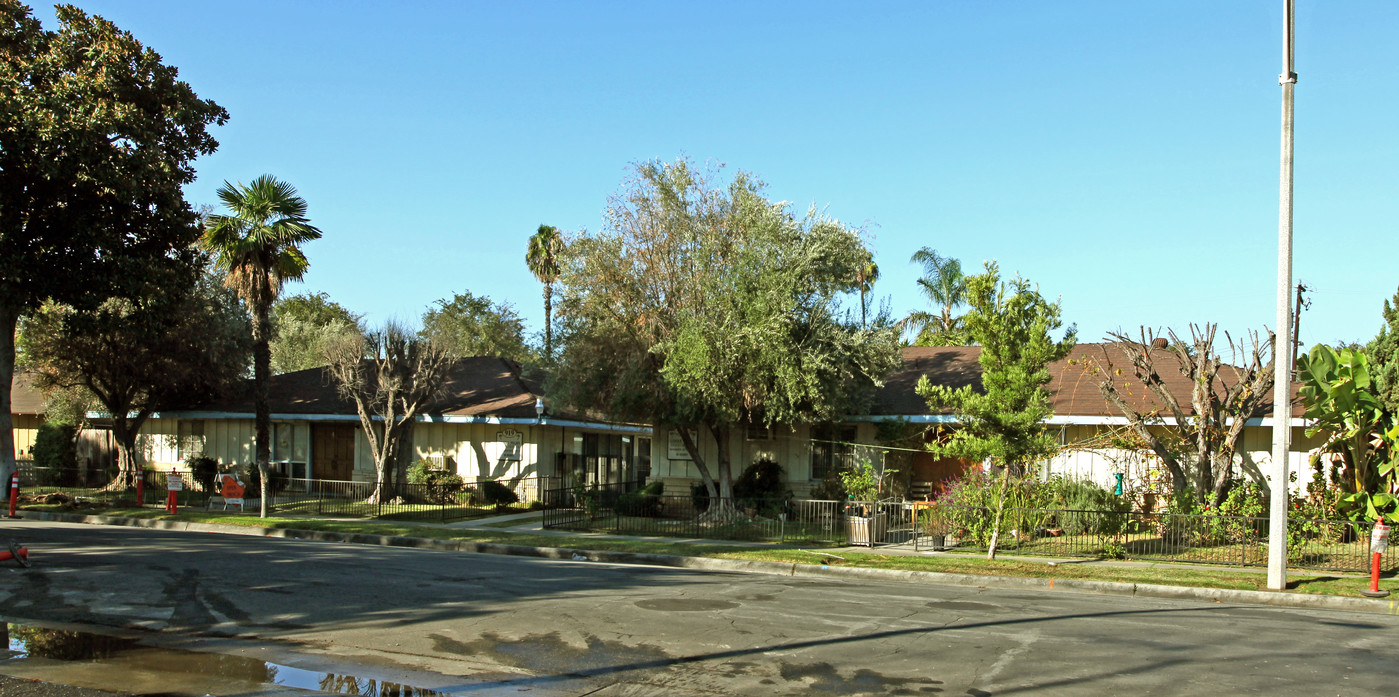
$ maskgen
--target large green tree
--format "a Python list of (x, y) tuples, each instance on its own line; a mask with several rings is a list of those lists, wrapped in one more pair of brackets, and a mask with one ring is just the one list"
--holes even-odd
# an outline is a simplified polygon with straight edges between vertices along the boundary
[(530, 236), (526, 256), (526, 262), (532, 274), (544, 285), (545, 333), (545, 360), (552, 360), (553, 356), (553, 287), (560, 274), (559, 256), (563, 248), (563, 237), (555, 227), (541, 224), (534, 235)]
[(15, 357), (15, 329), (20, 316), (36, 310), (46, 300), (92, 308), (113, 294), (136, 298), (141, 267), (169, 263), (172, 251), (183, 248), (197, 237), (197, 217), (182, 195), (182, 186), (194, 179), (193, 159), (218, 147), (206, 128), (225, 121), (228, 113), (211, 101), (201, 100), (155, 52), (106, 20), (65, 5), (57, 6), (58, 30), (48, 31), (17, 0), (0, 0), (0, 196), (0, 478), (7, 478), (15, 463), (10, 401)]
[(280, 297), (274, 302), (270, 311), (272, 334), (269, 347), (272, 372), (277, 374), (325, 366), (328, 342), (345, 331), (359, 329), (361, 317), (333, 300), (324, 291)]
[(1365, 352), (1368, 358), (1375, 391), (1385, 409), (1392, 414), (1399, 414), (1399, 290), (1392, 300), (1385, 300), (1383, 307), (1383, 324), (1379, 333), (1366, 347)]
[(136, 439), (143, 424), (155, 410), (203, 400), (237, 383), (246, 365), (251, 347), (247, 317), (238, 306), (237, 297), (193, 263), (186, 269), (156, 269), (146, 275), (146, 291), (133, 298), (112, 297), (95, 308), (79, 308), (49, 303), (25, 319), (23, 339), (26, 365), (39, 375), (38, 385), (46, 391), (79, 389), (92, 395), (112, 419), (113, 434), (119, 446), (120, 475), (114, 486), (130, 486), (143, 463)]
[(533, 353), (525, 338), (523, 321), (509, 303), (497, 303), (485, 296), (478, 296), (466, 291), (447, 299), (440, 299), (423, 316), (421, 334), (437, 345), (457, 356), (495, 356), (509, 359), (523, 364), (533, 362)]
[(322, 233), (306, 219), (307, 204), (288, 183), (264, 174), (247, 185), (226, 183), (216, 192), (229, 214), (212, 214), (206, 217), (203, 245), (215, 254), (215, 264), (224, 273), (225, 283), (243, 299), (251, 319), (253, 343), (256, 463), (261, 475), (261, 516), (266, 518), (269, 492), (270, 429), (269, 384), (271, 375), (270, 358), (270, 309), (286, 281), (301, 280), (309, 265), (300, 245), (319, 238)]
[[(767, 201), (762, 183), (741, 172), (722, 185), (715, 170), (701, 171), (682, 161), (640, 163), (625, 188), (610, 199), (603, 232), (579, 236), (568, 244), (561, 275), (564, 341), (555, 393), (569, 404), (677, 429), (711, 496), (727, 499), (733, 495), (728, 433), (738, 424), (828, 422), (859, 406), (881, 379), (898, 365), (897, 331), (886, 317), (876, 317), (868, 330), (839, 310), (841, 301), (857, 291), (857, 270), (871, 258), (857, 231), (813, 212), (798, 217), (785, 204)], [(717, 456), (714, 462), (704, 460), (697, 443), (704, 436), (714, 439)]]
[(1060, 303), (1047, 301), (1029, 281), (1020, 277), (1002, 283), (997, 265), (988, 261), (984, 273), (966, 278), (969, 310), (963, 318), (969, 336), (982, 347), (979, 360), (982, 371), (980, 389), (969, 386), (953, 389), (921, 378), (916, 389), (934, 409), (951, 408), (958, 418), (946, 439), (937, 439), (927, 447), (941, 456), (993, 462), (1003, 468), (1002, 487), (988, 556), (994, 559), (1003, 510), (1004, 492), (1012, 476), (1021, 476), (1029, 465), (1058, 451), (1056, 440), (1047, 430), (1046, 420), (1052, 415), (1046, 386), (1051, 380), (1048, 364), (1066, 357), (1075, 345), (1076, 333), (1072, 325), (1058, 341), (1050, 334), (1061, 326)]

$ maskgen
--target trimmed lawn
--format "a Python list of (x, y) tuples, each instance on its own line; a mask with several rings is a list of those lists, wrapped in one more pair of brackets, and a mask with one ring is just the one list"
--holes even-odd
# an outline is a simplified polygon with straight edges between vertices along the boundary
[[(1267, 574), (1227, 567), (1198, 568), (1160, 563), (1150, 566), (1084, 563), (1057, 559), (1054, 566), (1038, 561), (1002, 559), (990, 562), (980, 556), (958, 554), (916, 555), (892, 555), (846, 548), (819, 553), (775, 544), (722, 544), (689, 543), (663, 539), (629, 540), (586, 535), (558, 536), (508, 532), (492, 528), (462, 529), (412, 523), (359, 520), (335, 520), (281, 516), (265, 518), (218, 511), (188, 510), (173, 516), (154, 508), (71, 509), (67, 507), (32, 505), (27, 510), (69, 511), (88, 514), (283, 529), (298, 529), (352, 534), (357, 533), (601, 551), (621, 551), (730, 559), (983, 575), (1069, 579), (1265, 591)], [(1289, 572), (1289, 588), (1294, 592), (1357, 597), (1368, 587), (1368, 577)], [(1399, 581), (1391, 571), (1379, 586), (1399, 596)], [(524, 521), (507, 521), (497, 527), (520, 525)]]

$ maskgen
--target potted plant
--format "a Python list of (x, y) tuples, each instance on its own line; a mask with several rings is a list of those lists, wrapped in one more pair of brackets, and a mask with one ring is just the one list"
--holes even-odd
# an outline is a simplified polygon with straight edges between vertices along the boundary
[(840, 478), (849, 500), (846, 511), (848, 544), (870, 546), (882, 540), (887, 529), (887, 517), (877, 505), (883, 478), (894, 470), (879, 471), (867, 458), (862, 458), (851, 470), (840, 474)]

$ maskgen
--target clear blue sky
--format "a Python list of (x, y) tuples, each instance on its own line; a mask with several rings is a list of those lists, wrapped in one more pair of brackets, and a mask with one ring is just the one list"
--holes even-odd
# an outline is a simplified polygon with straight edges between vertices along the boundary
[[(218, 153), (198, 161), (199, 180), (187, 189), (191, 203), (215, 203), (218, 185), (270, 173), (299, 187), (325, 237), (307, 247), (312, 270), (291, 292), (322, 291), (376, 323), (392, 316), (414, 321), (435, 300), (465, 290), (511, 302), (536, 331), (542, 326), (541, 290), (522, 263), (527, 238), (541, 222), (569, 230), (599, 228), (605, 203), (634, 161), (685, 156), (756, 173), (771, 184), (770, 195), (803, 209), (814, 203), (849, 224), (866, 225), (883, 277), (875, 288), (898, 316), (921, 306), (908, 257), (925, 244), (976, 268), (987, 258), (1038, 283), (1090, 342), (1112, 329), (1215, 321), (1234, 333), (1273, 324), (1278, 191), (1282, 2), (691, 2), (440, 2), (75, 0), (80, 7), (110, 19), (162, 54), (199, 93), (230, 110)], [(1300, 0), (1297, 21), (1296, 277), (1316, 289), (1303, 320), (1302, 341), (1368, 340), (1379, 329), (1381, 304), (1399, 285), (1395, 256), (1399, 94), (1392, 86), (1399, 55), (1399, 3)], [(37, 14), (52, 28), (52, 10), (39, 4)]]

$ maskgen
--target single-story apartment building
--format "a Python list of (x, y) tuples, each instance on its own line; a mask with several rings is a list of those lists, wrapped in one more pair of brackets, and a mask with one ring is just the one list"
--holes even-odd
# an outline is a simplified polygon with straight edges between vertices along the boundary
[[(35, 374), (25, 370), (16, 370), (11, 388), (11, 419), (14, 444), (14, 455), (17, 462), (26, 463), (21, 468), (22, 477), (28, 476), (28, 463), (32, 462), (35, 444), (39, 437), (40, 428), (45, 421), (46, 400), (41, 390), (37, 388)], [(110, 421), (103, 419), (89, 419), (78, 433), (76, 444), (77, 465), (81, 468), (104, 468), (116, 463), (116, 446), (110, 430)]]
[[(921, 377), (951, 388), (980, 385), (979, 346), (926, 347), (914, 346), (902, 348), (903, 367), (887, 377), (864, 414), (852, 414), (835, 424), (734, 428), (729, 446), (735, 479), (748, 464), (767, 457), (784, 467), (792, 490), (800, 497), (819, 491), (825, 479), (865, 457), (897, 472), (891, 476), (896, 490), (914, 499), (932, 496), (947, 482), (978, 463), (939, 458), (922, 449), (922, 443), (937, 438), (939, 429), (955, 428), (956, 414), (931, 408), (915, 389)], [(1051, 365), (1050, 399), (1053, 415), (1048, 421), (1064, 449), (1037, 469), (1041, 477), (1059, 475), (1114, 486), (1118, 472), (1132, 488), (1168, 492), (1170, 477), (1155, 455), (1142, 449), (1114, 447), (1115, 436), (1128, 434), (1128, 420), (1103, 398), (1098, 386), (1100, 375), (1092, 368), (1107, 359), (1122, 366), (1120, 350), (1112, 344), (1079, 344), (1068, 357)], [(701, 477), (674, 430), (658, 429), (653, 446), (652, 477), (666, 482), (666, 491), (684, 491)], [(1242, 439), (1242, 465), (1269, 472), (1273, 419), (1265, 415), (1247, 420)], [(1305, 487), (1308, 460), (1322, 441), (1304, 436), (1304, 419), (1291, 419), (1292, 437), (1290, 471), (1300, 473), (1293, 487)], [(1192, 382), (1174, 369), (1175, 361), (1162, 350), (1161, 375), (1168, 389), (1186, 409), (1190, 409)], [(1125, 376), (1117, 377), (1125, 399), (1142, 413), (1160, 409), (1141, 385), (1126, 387), (1124, 381), (1132, 376), (1128, 365)], [(717, 448), (707, 432), (698, 441), (705, 462), (715, 462)], [(1230, 379), (1228, 367), (1221, 371), (1221, 379)], [(1303, 412), (1294, 400), (1294, 415)]]
[[(473, 482), (490, 479), (525, 488), (516, 491), (525, 499), (536, 497), (535, 481), (544, 486), (572, 486), (572, 482), (599, 483), (643, 481), (650, 476), (651, 429), (648, 425), (612, 422), (549, 408), (538, 384), (525, 376), (517, 363), (496, 357), (460, 358), (452, 368), (440, 396), (416, 420), (411, 437), (413, 458), (431, 460)], [(375, 478), (373, 458), (353, 401), (342, 396), (327, 368), (317, 368), (276, 375), (269, 382), (272, 466), (290, 478), (370, 482)], [(254, 462), (254, 409), (251, 380), (230, 397), (154, 414), (142, 429), (139, 443), (149, 465), (162, 469), (181, 466), (192, 456), (210, 456), (226, 467)]]
[(14, 447), (14, 456), (17, 461), (30, 460), (34, 443), (37, 437), (39, 427), (42, 422), (45, 404), (43, 396), (34, 384), (34, 374), (18, 369), (14, 375), (11, 391), (11, 418)]

